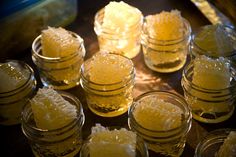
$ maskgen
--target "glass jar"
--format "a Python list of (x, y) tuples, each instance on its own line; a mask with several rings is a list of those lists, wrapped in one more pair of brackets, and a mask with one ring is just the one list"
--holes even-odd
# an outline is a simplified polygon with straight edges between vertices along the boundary
[(0, 81), (1, 79), (0, 92), (0, 124), (5, 125), (11, 125), (20, 123), (20, 119), (21, 111), (23, 107), (31, 97), (33, 97), (36, 92), (36, 80), (34, 76), (34, 72), (32, 68), (25, 63), (21, 61), (12, 60), (5, 63), (0, 63), (0, 72), (1, 76)]
[(31, 146), (33, 152), (35, 156), (39, 157), (50, 156), (59, 156), (74, 157), (79, 151), (81, 147), (82, 143), (82, 127), (84, 123), (85, 119), (81, 103), (80, 102), (77, 98), (67, 93), (60, 91), (57, 92), (67, 101), (76, 106), (77, 110), (77, 118), (65, 126), (64, 127), (52, 130), (46, 130), (38, 128), (35, 123), (33, 114), (32, 109), (30, 103), (26, 104), (22, 112), (22, 130), (24, 134), (27, 138)]
[(204, 55), (209, 57), (216, 58), (223, 57), (229, 59), (235, 66), (236, 64), (236, 46), (235, 48), (236, 42), (236, 33), (234, 29), (228, 26), (218, 24), (216, 25), (208, 25), (201, 27), (192, 35), (192, 37), (190, 49), (192, 59), (199, 55)]
[(47, 57), (42, 55), (41, 35), (38, 36), (34, 41), (32, 45), (32, 59), (39, 71), (40, 77), (42, 82), (44, 86), (51, 86), (55, 89), (62, 90), (71, 88), (75, 86), (79, 85), (80, 73), (80, 68), (84, 60), (85, 52), (84, 44), (83, 40), (80, 36), (75, 33), (71, 32), (69, 32), (70, 34), (80, 42), (80, 46), (78, 50), (78, 51), (63, 57)]
[(234, 107), (236, 84), (236, 71), (234, 67), (230, 66), (230, 86), (223, 89), (211, 89), (203, 88), (193, 83), (193, 76), (194, 60), (193, 60), (184, 68), (181, 83), (184, 93), (185, 98), (188, 103), (190, 107), (192, 112), (193, 118), (201, 122), (208, 123), (218, 123), (226, 120), (231, 117), (234, 111), (235, 105)]
[(141, 37), (141, 33), (143, 18), (143, 16), (142, 16), (131, 26), (124, 28), (124, 32), (120, 32), (117, 28), (117, 30), (111, 29), (112, 28), (103, 27), (103, 20), (105, 12), (105, 9), (103, 8), (96, 13), (95, 18), (94, 25), (94, 29), (98, 39), (100, 51), (104, 51), (121, 54), (129, 58), (134, 58), (140, 51)]
[[(149, 156), (147, 147), (143, 140), (139, 137), (137, 137), (136, 146), (136, 151), (135, 155), (136, 153), (135, 157), (147, 157)], [(89, 136), (87, 140), (84, 142), (80, 152), (80, 157), (90, 157), (90, 152), (89, 147), (91, 136)]]
[[(187, 104), (183, 97), (170, 92), (162, 91), (152, 91), (143, 94), (137, 97), (129, 109), (128, 114), (128, 124), (130, 129), (136, 132), (138, 136), (142, 137), (147, 144), (149, 149), (155, 152), (160, 155), (165, 156), (171, 156), (175, 157), (181, 155), (184, 149), (187, 135), (191, 127), (192, 121), (192, 116)], [(147, 128), (137, 120), (137, 116), (135, 119), (135, 113), (139, 107), (147, 108), (143, 105), (146, 105), (148, 100), (153, 99), (151, 98), (158, 100), (162, 100), (166, 103), (172, 104), (176, 109), (176, 107), (181, 111), (180, 115), (179, 113), (180, 121), (179, 125), (170, 129), (159, 130), (155, 129)], [(149, 111), (149, 118), (148, 118), (151, 122), (153, 126), (160, 125), (159, 122), (163, 117), (156, 118), (152, 117), (151, 113)], [(168, 125), (171, 120), (167, 118), (172, 116), (170, 115), (166, 115), (167, 113), (163, 112), (165, 116), (164, 122), (169, 122), (165, 124)], [(146, 114), (138, 119), (141, 120), (147, 119), (147, 114)], [(158, 104), (156, 101), (153, 101), (152, 104), (155, 109)], [(173, 109), (169, 113), (173, 115)], [(169, 110), (165, 106), (164, 110)], [(141, 104), (145, 102), (146, 104)], [(156, 113), (157, 115), (160, 113)]]
[(189, 50), (189, 45), (191, 37), (191, 27), (189, 23), (186, 19), (183, 18), (183, 22), (184, 26), (183, 31), (183, 36), (180, 38), (173, 40), (160, 40), (156, 39), (154, 34), (150, 34), (148, 30), (152, 28), (148, 27), (146, 19), (144, 21), (142, 32), (142, 46), (144, 57), (145, 64), (151, 69), (158, 72), (164, 73), (168, 73), (176, 71), (182, 68), (186, 62), (187, 54)]
[[(97, 55), (101, 55), (105, 58), (111, 59), (112, 58), (119, 61), (119, 60), (126, 63), (125, 66), (127, 66), (130, 70), (126, 76), (124, 76), (119, 80), (115, 80), (115, 82), (105, 82), (107, 81), (111, 81), (107, 78), (116, 78), (118, 74), (117, 71), (123, 67), (118, 65), (117, 65), (116, 69), (111, 70), (111, 65), (107, 65), (108, 68), (103, 67), (103, 68), (99, 73), (95, 74), (94, 67), (97, 67), (93, 63), (94, 59), (100, 56), (93, 56), (95, 57), (88, 60), (82, 65), (81, 70), (81, 85), (85, 92), (86, 97), (88, 106), (91, 111), (96, 114), (100, 116), (107, 117), (112, 117), (120, 115), (126, 112), (128, 108), (132, 103), (133, 99), (132, 93), (134, 85), (135, 73), (134, 65), (131, 60), (121, 55), (109, 53), (103, 54), (101, 52)], [(91, 75), (96, 75), (95, 77), (99, 77), (97, 75), (100, 75), (100, 73), (107, 73), (103, 77), (107, 77), (105, 81), (101, 83), (91, 80)], [(109, 74), (112, 72), (113, 74)]]
[(230, 133), (232, 131), (236, 131), (235, 129), (219, 129), (211, 132), (203, 139), (199, 142), (197, 146), (195, 152), (195, 156), (193, 157), (218, 157), (217, 154), (220, 148), (224, 142), (224, 141)]

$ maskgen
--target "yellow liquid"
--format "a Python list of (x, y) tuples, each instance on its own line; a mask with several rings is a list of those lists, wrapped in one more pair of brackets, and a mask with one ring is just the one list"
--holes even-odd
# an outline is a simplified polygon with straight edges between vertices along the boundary
[(132, 85), (125, 87), (122, 91), (118, 91), (121, 93), (117, 94), (118, 93), (114, 92), (114, 96), (112, 92), (108, 95), (100, 93), (99, 94), (86, 93), (86, 97), (89, 109), (96, 114), (103, 117), (112, 117), (120, 115), (126, 112), (133, 101), (132, 92), (133, 85)]
[(98, 115), (105, 117), (112, 117), (120, 115), (126, 112), (133, 100), (132, 93), (133, 88), (134, 84), (134, 73), (133, 64), (131, 60), (121, 55), (105, 53), (98, 53), (89, 60), (84, 64), (84, 70), (82, 79), (84, 78), (84, 73), (86, 73), (87, 80), (88, 78), (90, 82), (82, 80), (82, 85), (83, 89), (85, 90), (88, 107), (89, 107), (91, 111)]
[(147, 66), (151, 69), (158, 72), (167, 73), (176, 71), (182, 68), (184, 65), (186, 61), (188, 51), (187, 50), (187, 46), (185, 46), (185, 44), (178, 43), (180, 44), (169, 46), (160, 46), (148, 47), (145, 45), (143, 46), (144, 60)]

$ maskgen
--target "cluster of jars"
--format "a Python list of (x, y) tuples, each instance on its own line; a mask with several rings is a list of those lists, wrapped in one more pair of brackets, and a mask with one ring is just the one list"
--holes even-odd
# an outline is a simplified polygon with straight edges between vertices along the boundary
[[(155, 40), (152, 35), (147, 33), (148, 28), (146, 23), (146, 19), (141, 16), (122, 33), (103, 28), (102, 24), (104, 15), (104, 8), (95, 15), (94, 29), (98, 37), (99, 44), (101, 51), (88, 60), (84, 61), (85, 51), (83, 39), (74, 33), (71, 34), (81, 42), (78, 51), (68, 56), (54, 58), (43, 56), (42, 53), (41, 36), (37, 37), (32, 44), (32, 58), (39, 71), (41, 80), (44, 86), (50, 86), (58, 90), (68, 89), (76, 86), (80, 84), (84, 90), (89, 109), (96, 114), (103, 117), (112, 117), (120, 115), (128, 111), (128, 122), (130, 129), (136, 132), (146, 142), (149, 149), (161, 154), (175, 156), (180, 156), (184, 150), (187, 134), (191, 127), (192, 117), (200, 122), (211, 123), (216, 123), (221, 122), (227, 119), (233, 114), (234, 106), (236, 83), (235, 76), (236, 74), (234, 66), (235, 62), (235, 48), (219, 49), (221, 50), (213, 53), (212, 49), (208, 50), (201, 42), (208, 42), (200, 36), (202, 31), (211, 32), (206, 30), (212, 30), (212, 27), (219, 27), (226, 37), (235, 45), (235, 32), (229, 27), (220, 25), (203, 27), (191, 37), (191, 27), (187, 20), (183, 19), (184, 29), (182, 37), (175, 40)], [(74, 153), (72, 156), (78, 152), (82, 142), (81, 130), (85, 120), (83, 112), (82, 106), (78, 99), (64, 92), (59, 92), (63, 97), (77, 107), (79, 113), (77, 120), (61, 129), (50, 131), (46, 131), (35, 127), (33, 123), (32, 110), (27, 104), (28, 99), (32, 98), (36, 92), (36, 81), (33, 70), (27, 64), (16, 61), (11, 61), (12, 66), (20, 67), (19, 71), (25, 71), (25, 80), (20, 86), (16, 86), (16, 88), (4, 91), (0, 91), (0, 106), (1, 124), (9, 125), (19, 123), (21, 108), (25, 106), (22, 113), (22, 129), (24, 133), (29, 140), (33, 151), (36, 156), (45, 155), (56, 155), (51, 152), (49, 154), (45, 146), (51, 143), (54, 150), (53, 145), (57, 145), (65, 140), (69, 140), (71, 136), (76, 136), (77, 141), (73, 141), (74, 145), (63, 152), (70, 151)], [(191, 60), (188, 65), (184, 67), (182, 79), (181, 83), (184, 91), (184, 97), (173, 93), (162, 91), (152, 91), (144, 94), (133, 100), (132, 92), (135, 84), (135, 68), (131, 58), (137, 56), (140, 51), (141, 46), (143, 47), (144, 59), (147, 66), (152, 70), (163, 73), (170, 73), (181, 69), (186, 62), (188, 52), (190, 51)], [(167, 102), (173, 104), (181, 110), (182, 115), (181, 124), (174, 129), (166, 130), (151, 130), (141, 125), (135, 118), (134, 113), (139, 103), (146, 101), (150, 96)], [(222, 57), (226, 59), (230, 70), (230, 84), (226, 88), (220, 89), (209, 89), (200, 87), (193, 82), (193, 73), (194, 59), (201, 55), (204, 55), (211, 58), (217, 58)], [(180, 60), (172, 63), (163, 63), (156, 61), (159, 55), (166, 59), (173, 54)], [(101, 60), (95, 61), (98, 58), (110, 58), (115, 61), (108, 61), (103, 64)], [(106, 70), (114, 66), (118, 72), (110, 70), (111, 74), (107, 74)], [(65, 139), (55, 138), (59, 134), (66, 134)], [(224, 110), (218, 110), (219, 103)], [(192, 107), (199, 104), (200, 107), (196, 109)], [(101, 80), (93, 77), (100, 75)], [(98, 69), (99, 65), (102, 69)], [(126, 71), (122, 74), (122, 70)]]

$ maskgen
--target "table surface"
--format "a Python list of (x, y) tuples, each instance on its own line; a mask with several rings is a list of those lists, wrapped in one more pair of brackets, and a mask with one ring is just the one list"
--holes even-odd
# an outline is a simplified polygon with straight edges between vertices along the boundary
[[(145, 92), (153, 90), (166, 90), (179, 93), (179, 94), (183, 95), (183, 91), (180, 84), (182, 70), (168, 74), (163, 74), (152, 71), (145, 65), (142, 52), (140, 52), (139, 55), (132, 59), (136, 69), (136, 81), (134, 89), (134, 97), (135, 97)], [(86, 51), (86, 59), (90, 57), (99, 50), (97, 39), (93, 27), (93, 22), (95, 13), (109, 2), (108, 0), (97, 1), (91, 0), (80, 0), (78, 7), (78, 15), (76, 19), (73, 23), (66, 27), (66, 29), (76, 32), (84, 39)], [(175, 0), (123, 0), (126, 2), (140, 9), (144, 15), (159, 13), (163, 10), (177, 9), (181, 11), (182, 16), (190, 22), (193, 31), (194, 31), (201, 26), (209, 24), (209, 22), (189, 0), (181, 0), (183, 1)], [(14, 157), (18, 156), (25, 157), (29, 157), (33, 155), (25, 137), (21, 131), (20, 125), (13, 126), (0, 126), (1, 156), (8, 157)], [(192, 127), (189, 133), (184, 151), (181, 157), (193, 157), (195, 149), (199, 141), (210, 131), (221, 128), (236, 128), (236, 113), (231, 118), (224, 122), (216, 124), (205, 124), (193, 120)], [(117, 117), (111, 118), (104, 118), (96, 116), (88, 109), (83, 91), (80, 85), (67, 91), (73, 94), (79, 98), (83, 105), (84, 112), (86, 117), (85, 123), (83, 127), (83, 138), (86, 138), (90, 133), (90, 129), (96, 123), (100, 123), (105, 126), (117, 126), (127, 127), (127, 113)], [(36, 72), (38, 82), (40, 82), (37, 73), (37, 71), (31, 60), (31, 52), (29, 48), (25, 53), (9, 59), (16, 59), (23, 60), (30, 65), (31, 65)], [(150, 152), (150, 157), (158, 156), (151, 152)]]

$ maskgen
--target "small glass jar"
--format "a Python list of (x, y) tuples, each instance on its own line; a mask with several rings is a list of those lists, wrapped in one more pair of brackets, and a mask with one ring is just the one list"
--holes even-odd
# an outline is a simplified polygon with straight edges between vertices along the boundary
[(235, 66), (236, 64), (236, 46), (235, 48), (236, 42), (236, 33), (234, 29), (228, 26), (218, 24), (216, 25), (207, 25), (199, 28), (192, 36), (191, 44), (190, 48), (191, 56), (192, 59), (199, 55), (204, 55), (209, 57), (216, 58), (223, 57), (229, 59)]
[(193, 83), (193, 70), (194, 66), (193, 61), (193, 60), (184, 68), (181, 83), (184, 93), (185, 98), (188, 103), (190, 107), (192, 112), (193, 118), (201, 122), (208, 123), (218, 123), (226, 120), (231, 117), (234, 111), (235, 106), (234, 106), (236, 87), (236, 71), (234, 67), (230, 66), (230, 86), (226, 88), (222, 89), (209, 89), (200, 87), (197, 85)]
[(55, 89), (62, 90), (71, 88), (76, 86), (79, 85), (80, 73), (80, 68), (84, 60), (85, 52), (84, 44), (83, 40), (80, 36), (75, 33), (71, 32), (68, 32), (81, 43), (80, 44), (78, 51), (63, 57), (49, 57), (43, 56), (42, 51), (41, 39), (41, 35), (40, 35), (33, 41), (32, 48), (32, 59), (39, 71), (40, 77), (42, 82), (44, 86), (51, 86)]
[(67, 101), (76, 106), (77, 110), (77, 118), (65, 126), (64, 127), (53, 130), (44, 130), (37, 127), (35, 123), (33, 114), (30, 103), (26, 104), (22, 112), (22, 130), (24, 134), (27, 138), (31, 146), (33, 152), (35, 156), (39, 157), (50, 156), (61, 156), (72, 157), (79, 153), (82, 143), (82, 127), (84, 123), (85, 119), (81, 103), (80, 102), (77, 98), (67, 93), (60, 91), (57, 92)]
[[(147, 144), (149, 149), (155, 152), (159, 155), (166, 156), (171, 156), (176, 157), (181, 155), (184, 149), (187, 136), (187, 134), (189, 131), (191, 127), (192, 121), (192, 116), (187, 104), (183, 97), (180, 96), (170, 92), (162, 91), (152, 91), (143, 94), (137, 97), (134, 101), (134, 102), (129, 109), (128, 114), (128, 124), (130, 129), (136, 132), (138, 136), (142, 137)], [(154, 98), (158, 100), (162, 100), (173, 105), (177, 107), (181, 110), (181, 120), (180, 125), (175, 128), (170, 129), (166, 130), (156, 130), (148, 128), (145, 127), (136, 120), (134, 115), (135, 111), (141, 102), (145, 103), (149, 98)], [(153, 119), (153, 125), (158, 125), (158, 119)], [(148, 118), (144, 116), (143, 118)]]
[(140, 51), (141, 43), (141, 32), (143, 20), (143, 16), (142, 16), (131, 26), (124, 28), (124, 32), (119, 32), (118, 30), (114, 30), (110, 28), (104, 27), (102, 25), (105, 12), (105, 9), (103, 8), (96, 13), (95, 18), (94, 25), (94, 29), (98, 39), (100, 51), (104, 51), (121, 54), (129, 58), (133, 58), (138, 55)]
[[(107, 117), (112, 117), (120, 115), (124, 113), (128, 110), (128, 108), (132, 103), (133, 99), (133, 95), (132, 94), (134, 85), (135, 73), (133, 62), (128, 58), (118, 54), (106, 53), (108, 54), (104, 54), (106, 58), (113, 57), (117, 59), (117, 60), (121, 60), (126, 61), (127, 64), (124, 66), (128, 66), (130, 70), (128, 75), (123, 77), (122, 79), (112, 83), (101, 83), (95, 82), (90, 78), (91, 70), (97, 65), (92, 65), (93, 59), (93, 58), (90, 59), (85, 62), (84, 63), (81, 68), (81, 85), (85, 92), (86, 97), (88, 106), (91, 111), (96, 114), (100, 116)], [(123, 68), (118, 66), (117, 66), (117, 68)], [(104, 72), (104, 69), (101, 71), (99, 72)], [(116, 77), (116, 74), (113, 76)], [(101, 51), (100, 54), (102, 54)]]
[(236, 131), (235, 129), (217, 129), (219, 130), (215, 130), (209, 133), (204, 139), (199, 142), (195, 150), (195, 156), (193, 157), (217, 157), (217, 154), (220, 148), (224, 142), (224, 141), (230, 133), (232, 131)]
[(191, 37), (191, 27), (189, 23), (186, 19), (183, 18), (183, 36), (180, 38), (173, 40), (156, 40), (155, 35), (148, 33), (151, 32), (147, 30), (151, 29), (148, 27), (146, 19), (144, 21), (142, 32), (142, 46), (144, 57), (145, 64), (151, 69), (158, 72), (164, 73), (168, 73), (176, 71), (182, 68), (184, 65), (186, 61), (187, 56), (189, 49), (189, 45)]
[[(1, 78), (0, 80), (2, 81), (0, 87), (0, 124), (5, 125), (12, 125), (20, 123), (21, 111), (24, 105), (27, 103), (28, 99), (32, 98), (36, 92), (36, 80), (34, 76), (34, 72), (32, 68), (25, 63), (21, 61), (12, 60), (5, 63), (0, 63), (0, 70)], [(7, 79), (6, 74), (9, 78)], [(15, 83), (18, 81), (19, 81), (19, 83)], [(10, 82), (10, 81), (14, 81), (14, 82)], [(7, 80), (10, 79), (12, 80)]]
[[(135, 157), (149, 157), (149, 155), (147, 147), (144, 141), (139, 137), (137, 137), (136, 146), (136, 152), (135, 150), (136, 154)], [(80, 157), (90, 157), (90, 152), (89, 147), (91, 136), (89, 136), (87, 140), (84, 142), (80, 152)]]

